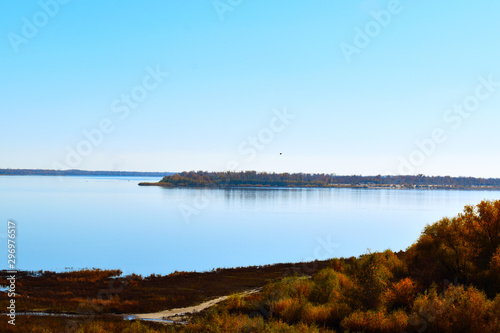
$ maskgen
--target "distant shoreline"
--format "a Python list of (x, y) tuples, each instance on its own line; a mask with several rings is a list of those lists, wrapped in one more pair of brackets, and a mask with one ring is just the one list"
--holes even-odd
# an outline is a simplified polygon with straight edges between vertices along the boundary
[(29, 169), (0, 169), (0, 176), (117, 176), (140, 177), (162, 177), (176, 174), (174, 172), (149, 172), (127, 171), (92, 171), (73, 169), (75, 170), (63, 170)]
[(415, 189), (438, 190), (500, 190), (500, 178), (494, 178), (455, 177), (445, 176), (405, 175), (379, 175), (375, 176), (297, 173), (272, 173), (252, 171), (229, 171), (223, 172), (193, 171), (183, 172), (164, 177), (158, 182), (140, 182), (139, 186), (159, 186), (167, 188), (208, 188), (297, 188), (342, 188), (365, 189)]

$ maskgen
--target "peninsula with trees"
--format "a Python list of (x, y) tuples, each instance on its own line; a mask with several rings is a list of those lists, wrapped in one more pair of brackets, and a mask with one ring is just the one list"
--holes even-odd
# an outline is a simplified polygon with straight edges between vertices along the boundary
[(271, 173), (251, 171), (233, 172), (221, 172), (191, 171), (183, 172), (163, 177), (159, 182), (150, 183), (146, 182), (139, 183), (140, 186), (187, 187), (215, 187), (220, 188), (229, 187), (286, 187), (345, 188), (372, 188), (417, 189), (454, 189), (477, 190), (500, 190), (500, 178), (485, 178), (438, 176), (412, 175), (380, 175), (374, 176), (323, 174), (289, 173)]

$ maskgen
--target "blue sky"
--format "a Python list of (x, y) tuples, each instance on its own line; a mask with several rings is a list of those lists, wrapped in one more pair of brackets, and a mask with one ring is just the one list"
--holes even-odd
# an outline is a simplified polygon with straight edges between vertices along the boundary
[(325, 1), (280, 0), (160, 1), (5, 1), (0, 4), (0, 114), (0, 168), (20, 168), (161, 171), (203, 170), (248, 170), (290, 172), (318, 172), (344, 174), (416, 174), (493, 177), (500, 177), (500, 157), (498, 153), (500, 109), (500, 46), (498, 42), (500, 3), (495, 1), (457, 3), (429, 1)]

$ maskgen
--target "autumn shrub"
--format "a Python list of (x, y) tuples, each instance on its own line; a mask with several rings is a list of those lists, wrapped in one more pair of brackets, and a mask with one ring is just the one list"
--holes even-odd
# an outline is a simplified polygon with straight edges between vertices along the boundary
[(331, 314), (331, 310), (330, 306), (326, 305), (314, 305), (310, 303), (306, 303), (302, 310), (301, 317), (301, 321), (302, 321), (308, 324), (317, 324), (323, 326), (329, 323)]
[(332, 258), (330, 261), (330, 267), (334, 270), (338, 272), (343, 273), (350, 268), (350, 261), (355, 260), (355, 257), (352, 257), (347, 259), (343, 258)]
[(267, 312), (269, 310), (269, 314), (273, 314), (276, 309), (281, 313), (283, 313), (286, 318), (292, 318), (293, 307), (295, 303), (299, 304), (303, 304), (306, 302), (311, 290), (311, 282), (309, 279), (300, 277), (286, 277), (286, 278), (270, 283), (263, 288), (262, 295), (262, 301), (259, 307)]
[(357, 311), (352, 313), (342, 321), (341, 325), (343, 329), (349, 332), (382, 333), (399, 333), (404, 331), (407, 326), (408, 317), (404, 311), (400, 310), (388, 314), (385, 310), (377, 311), (370, 310), (368, 311)]
[(307, 322), (312, 322), (310, 318), (316, 318), (316, 322), (321, 325), (326, 325), (330, 327), (338, 327), (342, 319), (352, 311), (352, 308), (356, 308), (360, 304), (353, 297), (360, 288), (352, 278), (330, 268), (326, 268), (317, 273), (314, 277), (312, 289), (309, 299), (314, 306), (309, 307), (313, 309), (308, 315)]
[(410, 266), (412, 271), (420, 273), (419, 276), (426, 285), (430, 285), (434, 281), (452, 280), (456, 277), (461, 282), (467, 283), (475, 273), (473, 261), (475, 256), (474, 251), (467, 243), (465, 238), (466, 234), (461, 219), (455, 217), (451, 219), (445, 218), (431, 225), (426, 226), (417, 242), (409, 251)]
[(187, 326), (184, 331), (189, 332), (219, 332), (223, 333), (242, 332), (252, 332), (262, 330), (264, 323), (263, 317), (256, 317), (250, 318), (249, 316), (241, 314), (234, 314), (232, 315), (226, 312), (211, 314), (206, 318), (198, 321)]
[(283, 298), (307, 298), (311, 290), (311, 282), (309, 279), (301, 277), (287, 277), (285, 278), (271, 283), (265, 286), (262, 292), (264, 297), (271, 300), (275, 300)]
[(500, 245), (493, 255), (490, 262), (488, 274), (486, 287), (486, 291), (491, 295), (495, 295), (500, 293)]
[(240, 314), (228, 314), (226, 311), (221, 313), (213, 313), (208, 316), (186, 326), (180, 329), (181, 332), (198, 333), (198, 332), (239, 333), (257, 332), (258, 333), (331, 333), (335, 333), (335, 331), (326, 329), (320, 329), (315, 325), (309, 325), (302, 322), (291, 325), (281, 320), (265, 320), (260, 317), (251, 318)]
[(500, 245), (500, 201), (491, 201), (485, 200), (475, 206), (466, 206), (461, 214), (452, 218), (444, 218), (436, 223), (426, 226), (417, 242), (406, 251), (406, 260), (413, 277), (421, 282), (423, 286), (429, 287), (432, 282), (457, 279), (459, 283), (467, 285), (471, 284), (487, 292), (490, 297), (494, 297), (500, 290), (500, 284), (497, 279), (498, 275), (495, 271), (495, 265), (497, 252)]
[(489, 324), (489, 330), (493, 332), (494, 331), (500, 332), (500, 293), (499, 293), (492, 302), (491, 305), (490, 309), (491, 315), (491, 320)]
[(130, 326), (125, 328), (120, 332), (123, 333), (159, 333), (159, 331), (154, 329), (152, 329), (146, 326), (142, 323), (137, 321)]
[(471, 249), (473, 249), (474, 259), (474, 263), (479, 270), (486, 270), (495, 252), (500, 245), (500, 200), (494, 201), (485, 200), (474, 206), (466, 206), (463, 213), (458, 216), (462, 223), (465, 235), (465, 239)]
[(265, 324), (262, 330), (257, 332), (268, 333), (336, 333), (333, 330), (321, 329), (314, 325), (308, 325), (304, 323), (299, 323), (293, 326), (288, 324), (281, 321), (270, 321)]
[(239, 311), (245, 308), (246, 307), (246, 303), (245, 299), (240, 295), (242, 294), (234, 294), (229, 296), (225, 303), (226, 309), (229, 311)]
[(388, 311), (399, 309), (409, 310), (418, 293), (418, 288), (416, 283), (410, 278), (405, 278), (390, 284), (382, 296), (382, 301)]
[(337, 299), (341, 297), (340, 292), (340, 282), (338, 276), (340, 274), (333, 269), (329, 268), (325, 268), (316, 274), (313, 279), (313, 284), (311, 292), (309, 296), (309, 300), (314, 303), (320, 304), (324, 304), (333, 299)]
[(429, 332), (480, 332), (484, 333), (489, 332), (500, 332), (500, 326), (495, 323), (494, 302), (488, 300), (484, 293), (473, 287), (466, 288), (460, 285), (458, 286), (451, 285), (441, 294), (436, 293), (436, 288), (432, 288), (428, 293), (419, 296), (415, 301), (412, 308), (412, 312), (408, 322), (414, 331), (425, 329)]
[(297, 323), (301, 321), (303, 316), (305, 306), (307, 304), (305, 300), (297, 298), (285, 298), (274, 302), (271, 308), (271, 312), (273, 315), (273, 317), (281, 318), (288, 323)]
[(398, 258), (390, 251), (386, 251), (382, 253), (371, 253), (360, 257), (360, 258), (355, 264), (354, 269), (352, 272), (356, 279), (359, 287), (353, 291), (354, 299), (359, 302), (359, 307), (366, 309), (377, 309), (381, 307), (382, 303), (382, 295), (393, 278), (394, 276), (392, 271), (401, 265)]

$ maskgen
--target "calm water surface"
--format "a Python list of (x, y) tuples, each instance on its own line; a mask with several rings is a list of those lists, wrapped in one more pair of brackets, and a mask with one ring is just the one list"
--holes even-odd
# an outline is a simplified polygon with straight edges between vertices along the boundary
[(203, 271), (218, 267), (229, 267), (268, 264), (279, 262), (296, 262), (329, 257), (356, 256), (371, 251), (404, 249), (416, 240), (424, 226), (446, 216), (453, 216), (462, 210), (464, 205), (477, 203), (483, 199), (500, 199), (500, 191), (316, 189), (173, 189), (136, 186), (141, 181), (157, 181), (159, 178), (1, 176), (0, 181), (0, 254), (4, 253), (0, 269), (7, 269), (6, 234), (8, 219), (17, 221), (18, 269), (63, 271), (68, 268), (117, 268), (129, 273), (148, 275), (152, 273), (165, 274), (178, 270)]

